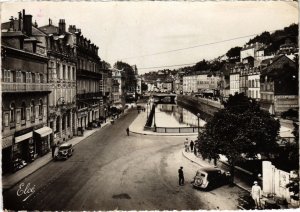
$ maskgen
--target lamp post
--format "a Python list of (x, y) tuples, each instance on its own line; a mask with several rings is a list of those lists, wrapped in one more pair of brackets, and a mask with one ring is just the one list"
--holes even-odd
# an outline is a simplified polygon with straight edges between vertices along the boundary
[(156, 127), (155, 114), (155, 109), (156, 105), (157, 104), (153, 103), (154, 110), (154, 114), (153, 119), (154, 117), (154, 132), (156, 132)]
[(197, 113), (198, 123), (198, 138), (199, 140), (200, 130), (200, 126), (199, 122), (200, 118), (200, 113)]
[(148, 110), (149, 102), (147, 102), (147, 120), (148, 118)]

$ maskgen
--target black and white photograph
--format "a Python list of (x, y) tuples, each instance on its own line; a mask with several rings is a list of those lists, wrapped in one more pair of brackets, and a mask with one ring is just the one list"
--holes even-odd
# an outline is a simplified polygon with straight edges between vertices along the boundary
[(1, 186), (2, 192), (1, 211), (121, 211), (242, 210), (299, 209), (299, 22), (298, 1), (140, 1), (1, 1), (1, 145)]

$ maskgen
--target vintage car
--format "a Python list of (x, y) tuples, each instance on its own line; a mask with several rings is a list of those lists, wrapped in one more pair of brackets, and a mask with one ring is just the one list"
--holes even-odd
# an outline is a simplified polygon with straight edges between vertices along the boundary
[(195, 176), (191, 183), (192, 184), (194, 188), (198, 188), (208, 190), (210, 190), (219, 186), (224, 185), (229, 183), (230, 174), (229, 172), (225, 172), (222, 170), (218, 168), (202, 168), (197, 171)]
[(73, 145), (68, 143), (65, 143), (59, 146), (57, 154), (55, 155), (55, 159), (58, 160), (65, 160), (72, 156), (74, 149), (73, 150)]

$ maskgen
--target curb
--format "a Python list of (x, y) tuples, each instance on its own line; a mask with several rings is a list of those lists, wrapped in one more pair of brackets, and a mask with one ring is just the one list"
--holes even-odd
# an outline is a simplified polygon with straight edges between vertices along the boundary
[[(9, 191), (12, 187), (16, 185), (20, 182), (34, 173), (45, 166), (52, 161), (53, 161), (53, 158), (50, 158), (52, 159), (48, 161), (44, 164), (36, 169), (32, 172), (16, 182), (15, 182), (7, 188), (3, 188), (3, 184), (2, 182), (2, 187), (3, 193)], [(97, 130), (96, 130), (92, 133), (80, 141), (75, 144), (72, 145), (74, 146), (78, 144), (83, 140), (89, 137), (100, 130), (101, 129), (107, 126), (108, 125), (108, 121), (107, 124)], [(49, 154), (51, 153), (46, 153)]]
[[(193, 163), (194, 163), (202, 167), (204, 167), (204, 166), (198, 163), (191, 159), (187, 156), (185, 154), (183, 150), (182, 151), (182, 155), (187, 159)], [(250, 191), (246, 188), (236, 183), (233, 184), (238, 187), (239, 187), (239, 188), (244, 190), (250, 193), (252, 191)]]
[[(197, 133), (193, 134), (192, 133), (190, 134), (173, 134), (157, 133), (153, 134), (149, 133), (139, 132), (134, 131), (130, 131), (131, 133), (144, 135), (157, 136), (194, 136), (198, 135)], [(146, 130), (145, 132), (147, 132)]]

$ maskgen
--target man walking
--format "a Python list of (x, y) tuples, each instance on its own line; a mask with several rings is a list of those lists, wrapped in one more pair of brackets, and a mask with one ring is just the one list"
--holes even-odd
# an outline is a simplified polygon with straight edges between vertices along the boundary
[(126, 129), (127, 135), (128, 137), (129, 135), (129, 128)]
[(262, 188), (258, 185), (257, 181), (254, 181), (254, 185), (252, 186), (251, 195), (255, 203), (255, 209), (259, 209), (260, 207), (260, 199), (262, 194), (261, 189)]
[(56, 157), (55, 156), (55, 151), (57, 146), (55, 145), (57, 144), (53, 144), (52, 147), (52, 158)]
[(194, 144), (195, 143), (191, 140), (190, 144), (191, 152), (193, 152)]
[(183, 168), (182, 165), (178, 171), (179, 177), (179, 185), (182, 186), (184, 185), (184, 177)]

